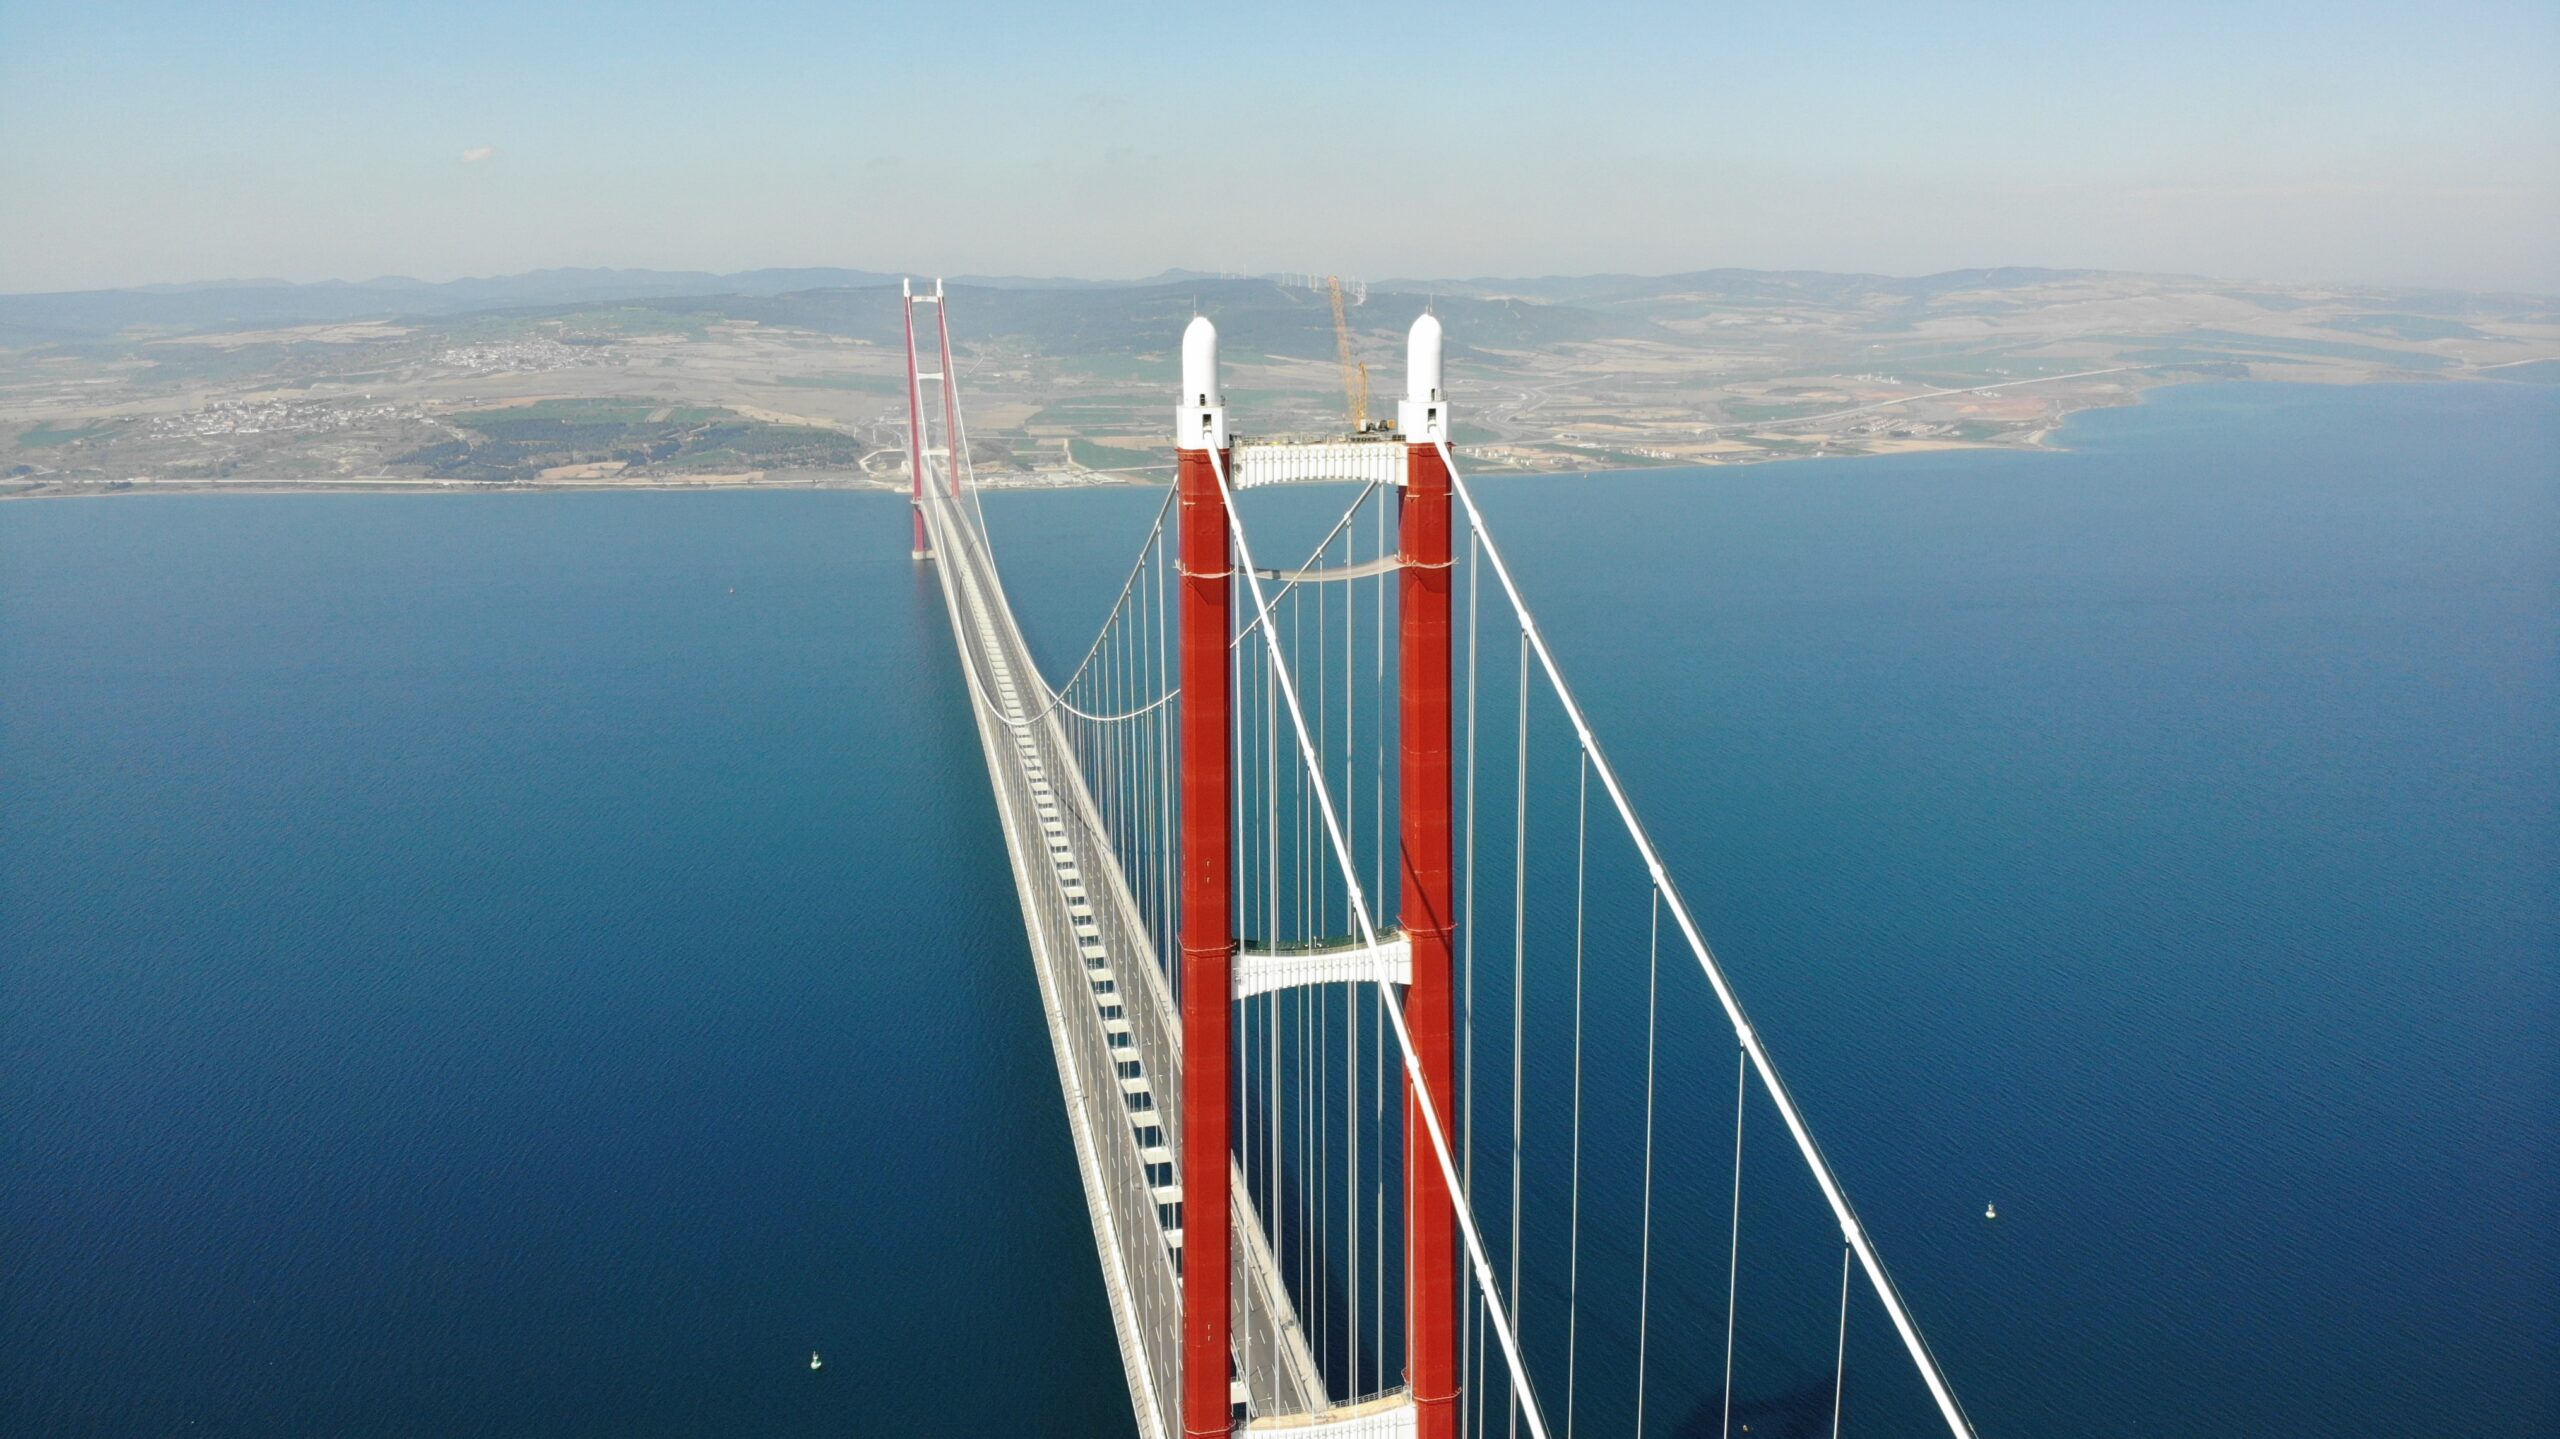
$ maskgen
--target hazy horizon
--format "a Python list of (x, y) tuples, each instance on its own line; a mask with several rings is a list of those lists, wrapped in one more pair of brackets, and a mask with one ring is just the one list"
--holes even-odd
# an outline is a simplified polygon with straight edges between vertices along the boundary
[(1425, 5), (1388, 16), (1351, 8), (1209, 14), (1190, 26), (1005, 3), (870, 15), (789, 2), (721, 16), (647, 3), (601, 18), (554, 4), (460, 4), (426, 15), (313, 5), (91, 7), (30, 0), (0, 16), (0, 291), (19, 293), (258, 278), (464, 277), (600, 266), (721, 272), (862, 262), (950, 274), (1141, 277), (1170, 268), (1421, 276), (1660, 274), (1722, 267), (1911, 274), (2006, 265), (2540, 294), (2560, 283), (2560, 13), (2543, 4), (2480, 3), (2410, 15), (2381, 6), (2166, 4), (2126, 17), (2018, 6), (1801, 12)]
[[(492, 284), (544, 275), (601, 274), (652, 276), (699, 274), (718, 279), (793, 271), (838, 271), (868, 276), (868, 283), (891, 284), (903, 277), (965, 285), (999, 283), (1018, 289), (1042, 286), (1138, 287), (1193, 278), (1290, 281), (1319, 272), (1276, 269), (1245, 273), (1177, 263), (1146, 274), (1033, 274), (978, 272), (938, 275), (923, 267), (905, 269), (871, 264), (822, 261), (798, 265), (755, 264), (719, 269), (612, 264), (542, 265), (509, 272), (337, 274), (301, 278), (268, 274), (221, 275), (179, 280), (148, 280), (130, 284), (0, 292), (11, 297), (130, 291), (183, 291), (296, 287), (360, 289)], [(1890, 280), (1922, 280), (1945, 274), (2011, 271), (2081, 272), (2241, 285), (2262, 283), (2327, 288), (2560, 298), (2560, 278), (2547, 288), (2407, 285), (2350, 279), (2108, 269), (2104, 267), (1994, 264), (1959, 265), (1931, 271), (1836, 270), (1799, 266), (1698, 266), (1676, 271), (1552, 271), (1469, 274), (1343, 276), (1373, 285), (1474, 284), (1594, 279), (1613, 275), (1643, 281), (1720, 270), (1764, 274), (1868, 275)]]

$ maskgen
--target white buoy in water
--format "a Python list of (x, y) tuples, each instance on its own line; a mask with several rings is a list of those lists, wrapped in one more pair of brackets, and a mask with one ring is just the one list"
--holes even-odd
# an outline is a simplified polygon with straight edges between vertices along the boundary
[(1996, 1220), (1997, 1216), (1995, 1204), (1987, 1204), (1985, 1214), (1986, 1220)]
[(821, 1370), (823, 1362), (818, 1352), (813, 1350), (810, 1356), (809, 1367), (812, 1371)]

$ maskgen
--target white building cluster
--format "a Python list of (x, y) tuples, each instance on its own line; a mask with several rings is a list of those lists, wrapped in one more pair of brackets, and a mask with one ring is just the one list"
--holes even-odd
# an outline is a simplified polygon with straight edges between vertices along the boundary
[(544, 338), (534, 338), (445, 349), (437, 357), (437, 365), (477, 375), (509, 373), (536, 373), (604, 362), (602, 353), (596, 347), (574, 346)]
[(370, 401), (350, 404), (314, 401), (224, 401), (178, 415), (157, 418), (149, 422), (144, 433), (150, 438), (192, 438), (338, 432), (382, 423), (425, 418), (417, 407)]

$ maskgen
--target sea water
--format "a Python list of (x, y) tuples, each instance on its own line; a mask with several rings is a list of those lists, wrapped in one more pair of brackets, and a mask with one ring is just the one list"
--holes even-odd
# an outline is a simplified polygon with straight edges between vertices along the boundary
[[(16, 1434), (1128, 1433), (1128, 1408), (1015, 901), (938, 593), (909, 558), (902, 499), (820, 494), (156, 497), (0, 504), (0, 1431)], [(2074, 418), (2049, 454), (1971, 453), (1481, 483), (1482, 501), (1595, 723), (1984, 1434), (2542, 1435), (2560, 1429), (2555, 1065), (2560, 1033), (2560, 394), (2516, 385), (2332, 388), (2223, 385)], [(1161, 495), (1129, 489), (987, 500), (1009, 587), (1044, 655), (1067, 652), (1102, 613)], [(1757, 1433), (1829, 1432), (1829, 1356), (1756, 1342), (1746, 1304), (1735, 1397)], [(1717, 1432), (1721, 1333), (1656, 1338), (1648, 1432)], [(1869, 1313), (1853, 1339), (1846, 1432), (1926, 1432)], [(1655, 1240), (1721, 1321), (1722, 1196)], [(1746, 1297), (1783, 1282), (1745, 1260)], [(1622, 1398), (1584, 1394), (1593, 1429)]]

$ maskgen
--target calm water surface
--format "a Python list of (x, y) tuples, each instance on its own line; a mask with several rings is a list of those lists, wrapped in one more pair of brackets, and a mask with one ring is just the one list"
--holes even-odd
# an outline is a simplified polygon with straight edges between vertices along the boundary
[[(1127, 1433), (1126, 1403), (1002, 851), (937, 597), (916, 577), (894, 497), (819, 495), (165, 498), (0, 505), (0, 1433), (45, 1435)], [(2560, 395), (2492, 386), (2341, 390), (2221, 385), (2074, 420), (2067, 454), (1942, 456), (1484, 485), (1484, 500), (1601, 729), (1986, 1434), (2544, 1435), (2560, 1431), (2560, 1153)], [(1010, 584), (1048, 649), (1090, 632), (1158, 496), (1117, 491), (989, 501)], [(1655, 1378), (1659, 1433), (1713, 1406), (1712, 1374), (1674, 1359)], [(1745, 1345), (1745, 1393), (1786, 1433), (1797, 1372)]]

